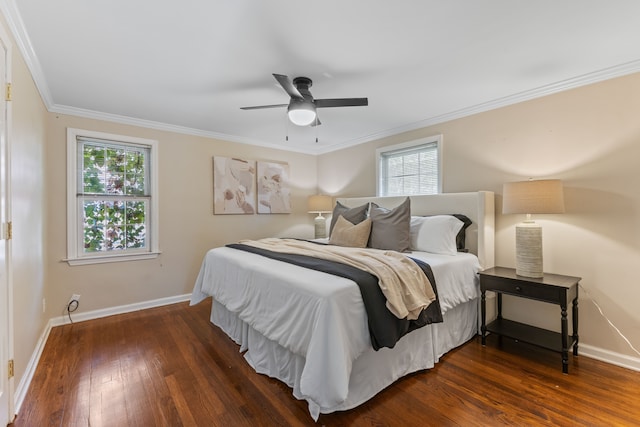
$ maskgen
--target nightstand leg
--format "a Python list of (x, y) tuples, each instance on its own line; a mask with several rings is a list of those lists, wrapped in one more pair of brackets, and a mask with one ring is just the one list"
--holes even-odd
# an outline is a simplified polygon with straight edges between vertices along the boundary
[(565, 303), (561, 307), (561, 328), (562, 350), (562, 369), (563, 373), (568, 373), (568, 329), (567, 308)]
[(579, 341), (578, 328), (578, 300), (577, 296), (573, 301), (572, 306), (572, 311), (573, 333), (574, 344), (573, 348), (573, 355), (578, 357), (578, 345)]
[(485, 346), (486, 342), (486, 293), (485, 291), (481, 291), (481, 342), (482, 346)]

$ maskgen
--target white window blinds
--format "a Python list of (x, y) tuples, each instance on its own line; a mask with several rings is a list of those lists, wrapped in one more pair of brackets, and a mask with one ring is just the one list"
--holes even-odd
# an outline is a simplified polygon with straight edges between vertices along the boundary
[(440, 185), (439, 156), (439, 141), (430, 141), (415, 145), (398, 148), (390, 147), (386, 149), (378, 150), (379, 162), (379, 196), (417, 195), (422, 194), (435, 194), (439, 192)]

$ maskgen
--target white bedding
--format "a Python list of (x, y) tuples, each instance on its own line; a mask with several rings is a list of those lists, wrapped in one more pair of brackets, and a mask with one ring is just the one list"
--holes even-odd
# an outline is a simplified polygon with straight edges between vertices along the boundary
[[(293, 359), (292, 366), (299, 379), (288, 381), (286, 372), (276, 376), (294, 387), (295, 397), (308, 400), (312, 417), (317, 420), (318, 413), (351, 407), (348, 398), (354, 362), (361, 357), (382, 357), (373, 353), (386, 354), (383, 348), (380, 352), (372, 352), (366, 314), (358, 286), (351, 280), (277, 261), (255, 254), (224, 247), (211, 249), (206, 255), (192, 293), (191, 304), (196, 304), (209, 296), (213, 297), (217, 307), (224, 306), (234, 317), (223, 322), (234, 322), (233, 318), (239, 319), (243, 325), (229, 324), (222, 328), (239, 343), (244, 344), (239, 335), (256, 332), (274, 344), (278, 351), (288, 351)], [(481, 269), (477, 258), (474, 254), (438, 255), (421, 252), (407, 254), (425, 261), (432, 266), (443, 315), (455, 307), (475, 299), (479, 294), (477, 272)], [(431, 347), (430, 336), (440, 328), (435, 324), (434, 332), (429, 326), (410, 333), (420, 332)], [(429, 360), (436, 360), (442, 353), (434, 346)], [(396, 347), (416, 345), (402, 339)], [(229, 332), (235, 328), (245, 328), (244, 332)], [(248, 357), (248, 361), (260, 372), (269, 369), (259, 369)], [(475, 303), (467, 305), (475, 309)]]
[(476, 298), (480, 296), (479, 285), (479, 279), (477, 274), (481, 269), (477, 257), (470, 253), (459, 253), (455, 256), (434, 254), (425, 252), (410, 252), (408, 256), (422, 260), (430, 265), (437, 283), (438, 295), (441, 307), (443, 313), (460, 304)]

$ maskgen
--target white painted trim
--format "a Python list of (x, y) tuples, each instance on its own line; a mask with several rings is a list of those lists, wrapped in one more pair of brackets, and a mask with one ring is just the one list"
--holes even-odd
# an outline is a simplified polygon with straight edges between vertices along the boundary
[(385, 130), (328, 146), (322, 146), (300, 147), (292, 145), (285, 146), (281, 144), (209, 131), (128, 117), (88, 110), (56, 104), (47, 104), (50, 112), (65, 114), (154, 129), (227, 141), (253, 145), (313, 155), (321, 155), (406, 132), (465, 117), (475, 114), (530, 100), (586, 85), (634, 73), (640, 71), (640, 59), (609, 68), (504, 97), (429, 118), (402, 126)]
[[(64, 260), (71, 266), (100, 263), (137, 260), (155, 258), (160, 254), (159, 234), (159, 153), (159, 141), (123, 135), (119, 135), (95, 131), (67, 128), (67, 256)], [(151, 188), (149, 231), (148, 235), (150, 239), (148, 250), (141, 252), (129, 252), (114, 254), (102, 254), (91, 256), (81, 256), (80, 251), (81, 239), (78, 222), (81, 215), (79, 211), (76, 194), (78, 193), (77, 170), (78, 156), (77, 143), (77, 137), (84, 137), (138, 145), (149, 148), (150, 157), (149, 162), (149, 184)]]
[(640, 372), (640, 358), (629, 356), (593, 346), (587, 344), (579, 343), (579, 356), (583, 356), (591, 358), (628, 369)]
[(36, 55), (23, 23), (21, 16), (18, 11), (15, 0), (2, 0), (0, 3), (0, 8), (5, 18), (28, 68), (30, 71), (37, 88), (47, 109), (52, 105), (52, 97), (39, 61)]
[[(51, 331), (53, 327), (69, 324), (68, 317), (60, 316), (49, 320), (37, 343), (33, 353), (28, 363), (24, 374), (19, 383), (14, 395), (15, 413), (19, 413), (20, 409), (32, 380), (43, 351)], [(95, 310), (77, 314), (72, 316), (74, 323), (90, 320), (152, 308), (167, 305), (178, 303), (190, 300), (192, 294), (184, 294), (175, 296), (162, 298), (143, 302), (119, 306), (106, 309)]]
[[(126, 313), (162, 306), (178, 303), (190, 300), (192, 294), (184, 294), (175, 296), (162, 298), (158, 299), (125, 305), (102, 309), (83, 312), (76, 314), (72, 314), (73, 323), (75, 323)], [(50, 322), (52, 327), (70, 324), (68, 316), (62, 315), (51, 319)]]
[[(6, 294), (0, 297), (6, 297), (6, 311), (2, 327), (6, 329), (6, 336), (0, 344), (1, 358), (3, 364), (14, 359), (15, 353), (14, 294), (12, 242), (9, 238), (1, 243), (6, 246), (4, 256), (6, 272)], [(1, 154), (4, 158), (3, 165), (4, 170), (0, 180), (4, 180), (3, 197), (4, 208), (0, 214), (0, 221), (3, 227), (12, 221), (12, 190), (11, 179), (12, 169), (11, 165), (13, 136), (12, 127), (12, 101), (3, 100), (5, 109), (4, 114), (4, 133), (0, 137), (4, 140), (0, 144)], [(4, 75), (1, 80), (3, 85), (12, 83), (13, 51), (13, 45), (8, 34), (5, 29), (4, 25), (0, 25), (0, 42), (4, 47)], [(15, 387), (15, 378), (3, 376), (7, 383), (0, 384), (0, 388), (7, 392), (7, 407), (2, 409), (3, 413), (6, 408), (9, 422), (13, 421), (15, 414), (15, 402), (13, 398)], [(7, 90), (3, 86), (2, 91)], [(4, 369), (3, 365), (0, 369)]]
[(133, 254), (129, 254), (88, 257), (65, 259), (61, 260), (67, 263), (71, 266), (119, 262), (153, 259), (157, 258), (162, 252), (143, 252), (145, 253)]
[(25, 372), (20, 381), (14, 393), (15, 413), (19, 413), (21, 407), (36, 370), (39, 361), (49, 336), (52, 326), (52, 322), (50, 319), (44, 330), (39, 338), (33, 353), (26, 367)]
[(284, 146), (278, 143), (271, 143), (266, 141), (236, 136), (217, 132), (198, 129), (148, 120), (85, 109), (57, 104), (53, 104), (48, 110), (50, 112), (117, 123), (169, 132), (208, 138), (219, 140), (259, 146), (293, 152), (312, 154), (316, 151), (315, 147), (307, 148), (303, 148), (293, 145), (288, 145)]
[(389, 129), (383, 131), (329, 146), (320, 148), (313, 153), (317, 155), (331, 152), (368, 142), (431, 126), (453, 120), (511, 105), (595, 83), (635, 73), (640, 71), (640, 59), (611, 67), (536, 88), (464, 108), (409, 124), (400, 127)]

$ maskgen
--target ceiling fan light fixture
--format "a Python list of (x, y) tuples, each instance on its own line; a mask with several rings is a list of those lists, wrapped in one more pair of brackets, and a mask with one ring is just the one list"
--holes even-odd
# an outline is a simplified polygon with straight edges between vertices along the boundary
[(290, 121), (297, 126), (317, 126), (321, 124), (316, 111), (317, 108), (360, 106), (368, 106), (368, 98), (344, 98), (322, 99), (314, 99), (309, 89), (312, 85), (312, 80), (307, 77), (297, 77), (292, 80), (287, 75), (273, 74), (274, 77), (285, 92), (290, 96), (290, 100), (288, 104), (279, 104), (245, 107), (241, 107), (242, 110), (250, 110), (270, 108), (277, 108), (287, 106), (287, 114)]
[(304, 100), (296, 99), (292, 99), (288, 107), (288, 116), (291, 122), (296, 125), (301, 126), (306, 126), (312, 124), (316, 119), (316, 110), (315, 105), (311, 102)]

